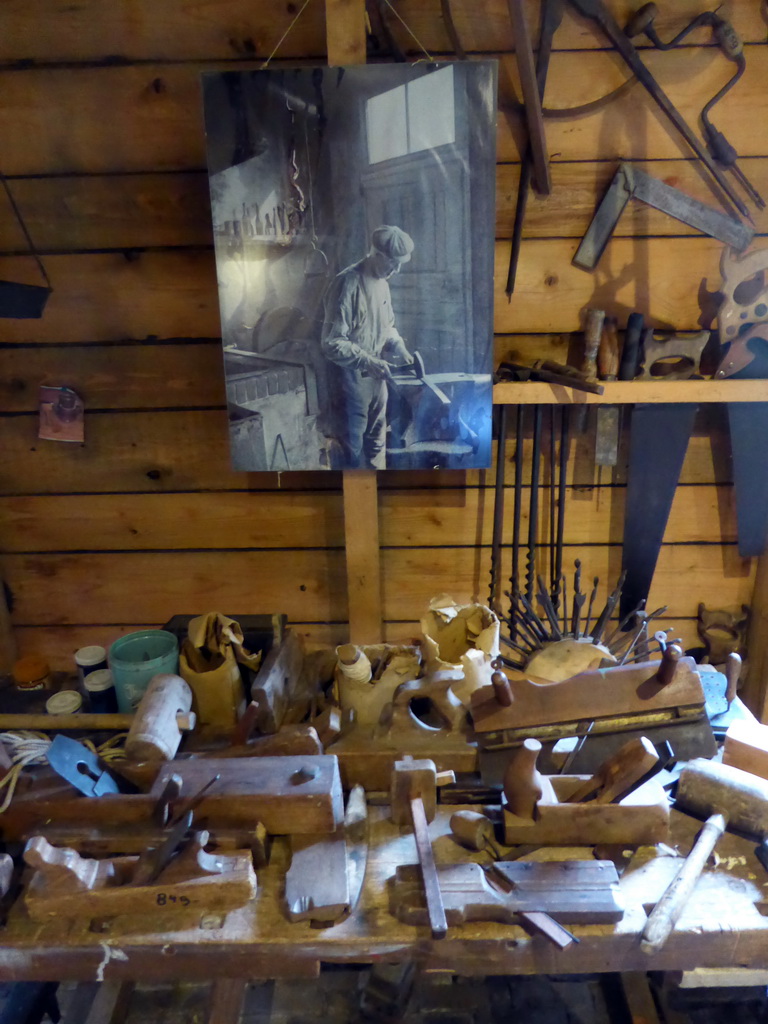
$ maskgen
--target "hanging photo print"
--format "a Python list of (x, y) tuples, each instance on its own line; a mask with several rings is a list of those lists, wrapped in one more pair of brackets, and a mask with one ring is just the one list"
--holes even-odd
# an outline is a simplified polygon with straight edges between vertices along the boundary
[(247, 471), (483, 468), (490, 464), (493, 343), (493, 268), (495, 212), (496, 64), (492, 61), (208, 73), (202, 78), (232, 460), (235, 469)]

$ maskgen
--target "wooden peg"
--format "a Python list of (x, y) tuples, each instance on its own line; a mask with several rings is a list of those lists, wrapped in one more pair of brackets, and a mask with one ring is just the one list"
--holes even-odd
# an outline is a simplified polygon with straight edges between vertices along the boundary
[(656, 679), (659, 684), (663, 686), (669, 685), (675, 677), (678, 669), (680, 659), (683, 653), (681, 648), (675, 644), (670, 644), (663, 650), (660, 664), (657, 672)]
[(513, 695), (509, 681), (503, 673), (499, 671), (495, 671), (491, 677), (491, 681), (496, 699), (501, 706), (508, 707), (512, 705), (513, 699)]
[(742, 668), (742, 657), (736, 652), (729, 652), (726, 662), (725, 672), (727, 683), (725, 696), (729, 706), (736, 697)]

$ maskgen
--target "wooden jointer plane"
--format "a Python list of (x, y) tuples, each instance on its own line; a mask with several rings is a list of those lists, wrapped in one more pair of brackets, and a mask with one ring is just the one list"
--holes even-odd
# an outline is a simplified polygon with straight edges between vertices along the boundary
[(534, 737), (544, 742), (584, 732), (589, 726), (590, 736), (602, 733), (621, 733), (697, 721), (705, 718), (705, 694), (693, 658), (684, 657), (678, 647), (671, 645), (663, 653), (661, 660), (584, 671), (560, 682), (554, 683), (510, 669), (494, 674), (493, 685), (480, 688), (472, 694), (471, 711), (475, 733), (482, 749), (492, 751), (518, 745), (527, 737)]

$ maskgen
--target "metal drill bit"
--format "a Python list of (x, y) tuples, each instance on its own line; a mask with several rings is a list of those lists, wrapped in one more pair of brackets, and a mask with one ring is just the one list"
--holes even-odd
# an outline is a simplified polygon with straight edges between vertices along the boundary
[(563, 636), (559, 626), (557, 615), (545, 585), (544, 577), (540, 573), (537, 577), (537, 581), (539, 589), (537, 595), (551, 626), (553, 635), (556, 640), (562, 640)]
[(587, 614), (584, 629), (584, 635), (585, 637), (590, 635), (589, 630), (589, 626), (591, 619), (593, 607), (597, 594), (599, 583), (599, 577), (595, 576), (593, 579), (593, 587), (590, 595)]
[(626, 570), (621, 575), (615, 589), (610, 595), (598, 619), (592, 632), (592, 637), (593, 643), (598, 643), (612, 614), (619, 601), (624, 583), (626, 578)]

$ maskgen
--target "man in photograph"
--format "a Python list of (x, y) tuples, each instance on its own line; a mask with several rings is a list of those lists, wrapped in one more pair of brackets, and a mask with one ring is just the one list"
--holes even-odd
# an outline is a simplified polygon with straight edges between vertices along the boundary
[(398, 226), (382, 225), (372, 233), (370, 250), (364, 258), (340, 272), (331, 284), (326, 295), (322, 342), (323, 353), (331, 364), (332, 393), (330, 397), (337, 419), (337, 440), (341, 447), (340, 468), (386, 469), (387, 385), (394, 367), (412, 364), (412, 357), (396, 328), (388, 280), (410, 260), (414, 247), (412, 238)]

